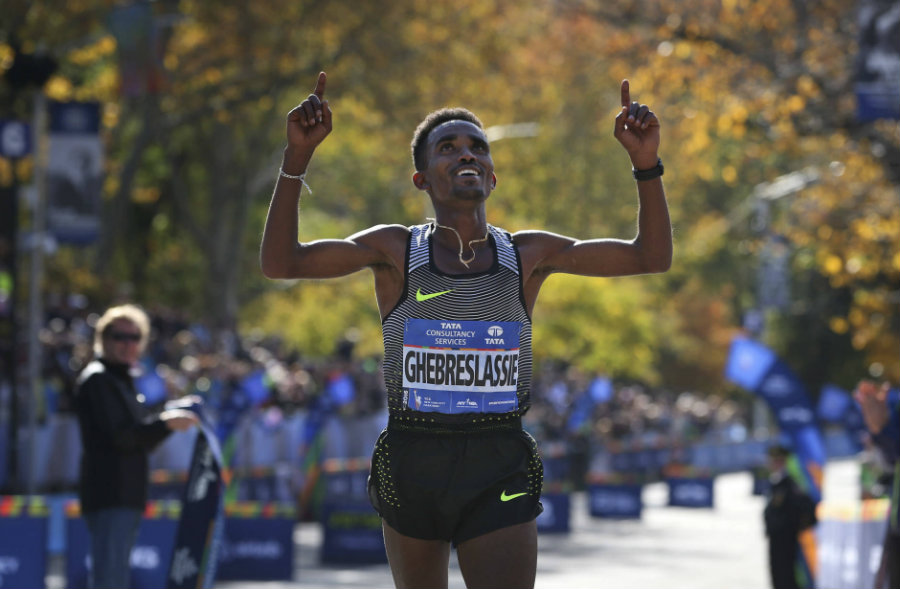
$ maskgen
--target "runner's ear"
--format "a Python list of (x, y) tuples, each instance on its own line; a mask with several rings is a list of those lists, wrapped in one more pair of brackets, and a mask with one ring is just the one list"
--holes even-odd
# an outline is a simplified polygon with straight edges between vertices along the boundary
[(424, 173), (420, 172), (415, 172), (412, 178), (413, 184), (420, 190), (427, 190), (430, 186), (430, 185), (425, 177)]

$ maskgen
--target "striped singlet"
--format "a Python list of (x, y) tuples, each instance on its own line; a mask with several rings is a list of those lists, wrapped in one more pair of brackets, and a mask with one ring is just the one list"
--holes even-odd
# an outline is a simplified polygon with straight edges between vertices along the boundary
[(495, 429), (517, 422), (530, 406), (530, 385), (532, 364), (531, 321), (525, 307), (518, 251), (508, 232), (488, 225), (494, 259), (489, 271), (463, 275), (447, 275), (436, 268), (432, 250), (432, 224), (410, 226), (410, 239), (407, 250), (405, 289), (399, 302), (383, 320), (384, 372), (391, 421), (401, 427), (430, 431)]

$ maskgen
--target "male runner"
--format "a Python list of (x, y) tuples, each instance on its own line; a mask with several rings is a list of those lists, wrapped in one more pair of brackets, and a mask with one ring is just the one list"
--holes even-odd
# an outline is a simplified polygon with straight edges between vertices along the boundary
[(510, 233), (487, 224), (485, 202), (497, 183), (489, 145), (480, 120), (466, 109), (441, 109), (430, 114), (418, 127), (413, 137), (414, 185), (430, 196), (436, 217), (422, 226), (376, 225), (346, 238), (298, 242), (298, 203), (304, 175), (315, 149), (332, 130), (332, 112), (325, 97), (326, 75), (321, 72), (313, 93), (287, 115), (287, 146), (267, 218), (261, 248), (261, 269), (268, 278), (317, 279), (338, 277), (367, 268), (374, 273), (375, 291), (383, 325), (385, 382), (388, 390), (389, 424), (376, 443), (369, 480), (370, 501), (381, 516), (387, 553), (396, 587), (447, 587), (451, 541), (456, 546), (460, 569), (468, 587), (534, 587), (542, 468), (533, 439), (522, 429), (521, 418), (530, 405), (532, 311), (542, 284), (553, 272), (593, 276), (618, 276), (667, 271), (672, 257), (671, 227), (661, 177), (659, 120), (647, 106), (632, 101), (627, 80), (621, 84), (621, 110), (615, 120), (614, 134), (630, 156), (639, 199), (638, 234), (632, 240), (578, 239), (537, 230)]

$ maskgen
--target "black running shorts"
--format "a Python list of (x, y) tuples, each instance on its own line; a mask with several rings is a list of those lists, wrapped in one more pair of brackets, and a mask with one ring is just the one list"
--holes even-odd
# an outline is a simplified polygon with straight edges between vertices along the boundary
[(543, 510), (540, 500), (544, 469), (534, 439), (524, 430), (477, 432), (427, 433), (396, 430), (389, 425), (378, 438), (373, 454), (368, 484), (369, 501), (387, 524), (403, 535), (426, 540), (441, 539), (456, 544), (502, 528), (534, 520)]

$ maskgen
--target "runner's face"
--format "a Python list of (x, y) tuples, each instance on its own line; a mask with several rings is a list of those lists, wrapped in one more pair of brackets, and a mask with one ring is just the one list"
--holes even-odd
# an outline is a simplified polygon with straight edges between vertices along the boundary
[(466, 200), (481, 201), (487, 198), (494, 186), (495, 181), (493, 164), (487, 139), (483, 131), (474, 124), (464, 121), (450, 121), (437, 127), (429, 134), (426, 152), (428, 156), (428, 164), (423, 173), (424, 181), (432, 196), (437, 199), (448, 197)]
[(140, 343), (141, 339), (141, 332), (135, 324), (126, 319), (116, 319), (105, 330), (103, 339), (104, 357), (109, 361), (122, 364), (132, 365), (136, 363), (141, 353)]

